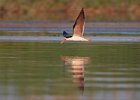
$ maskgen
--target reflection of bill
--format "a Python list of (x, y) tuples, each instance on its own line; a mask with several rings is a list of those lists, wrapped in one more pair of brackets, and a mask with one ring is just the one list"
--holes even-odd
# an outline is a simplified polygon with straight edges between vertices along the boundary
[(61, 59), (65, 66), (70, 65), (71, 66), (70, 69), (71, 74), (72, 72), (73, 81), (78, 87), (82, 93), (84, 90), (84, 65), (89, 63), (89, 57), (80, 57), (66, 56), (62, 56)]

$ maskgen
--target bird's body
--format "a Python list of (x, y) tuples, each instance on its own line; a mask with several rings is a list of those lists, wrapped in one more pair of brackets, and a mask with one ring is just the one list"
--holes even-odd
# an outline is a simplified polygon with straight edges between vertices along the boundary
[(73, 36), (69, 38), (65, 38), (66, 40), (71, 41), (90, 41), (88, 39), (81, 37), (77, 36)]
[(85, 38), (84, 39), (83, 34), (84, 30), (85, 20), (84, 10), (83, 7), (79, 14), (73, 26), (73, 35), (68, 34), (67, 32), (63, 31), (64, 40), (60, 43), (62, 43), (66, 41), (85, 41), (85, 42), (90, 40)]

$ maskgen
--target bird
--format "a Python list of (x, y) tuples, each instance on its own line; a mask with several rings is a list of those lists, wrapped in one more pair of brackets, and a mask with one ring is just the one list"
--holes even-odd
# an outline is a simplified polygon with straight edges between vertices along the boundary
[(89, 39), (87, 39), (83, 37), (83, 34), (85, 26), (85, 19), (84, 8), (82, 8), (73, 26), (73, 35), (71, 35), (65, 31), (63, 31), (63, 33), (64, 39), (60, 42), (63, 43), (67, 41), (83, 41), (87, 42), (91, 40)]

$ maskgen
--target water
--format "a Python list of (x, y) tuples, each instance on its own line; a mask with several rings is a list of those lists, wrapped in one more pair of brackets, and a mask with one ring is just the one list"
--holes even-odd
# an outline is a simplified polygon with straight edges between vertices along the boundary
[[(71, 33), (73, 29), (71, 27), (65, 28), (66, 27), (61, 28), (63, 27), (59, 28), (57, 27), (47, 28), (43, 27), (45, 28), (39, 27), (30, 28), (28, 27), (19, 27), (21, 28), (16, 27), (12, 28), (14, 27), (0, 27), (1, 32), (2, 31), (6, 31), (4, 30), (9, 31), (16, 31), (31, 32), (49, 32), (58, 33), (62, 33), (64, 30), (70, 33)], [(86, 27), (85, 29), (85, 33), (91, 34), (96, 33), (96, 34), (98, 33), (103, 34), (107, 33), (110, 34), (114, 33), (127, 34), (139, 34), (140, 32), (140, 28), (92, 28)]]
[(99, 43), (95, 42), (87, 43), (69, 43), (61, 44), (57, 42), (37, 41), (31, 41), (33, 42), (26, 41), (22, 42), (12, 41), (1, 41), (0, 44), (0, 100), (115, 100), (139, 100), (140, 96), (140, 73), (139, 75), (140, 69), (140, 61), (139, 63), (140, 55), (140, 42), (129, 42), (125, 43), (125, 42), (114, 43), (108, 42), (110, 43)]
[[(10, 41), (25, 42), (59, 42), (63, 40), (64, 39), (63, 36), (0, 36), (0, 40), (1, 42), (4, 41)], [(140, 37), (138, 36), (92, 36), (88, 37), (84, 37), (87, 38), (91, 39), (91, 42), (117, 42), (115, 43), (120, 42), (140, 42)]]
[[(60, 41), (64, 38), (61, 36), (57, 37), (49, 36), (0, 36), (0, 100), (139, 100), (140, 96), (140, 73), (140, 61), (139, 63), (140, 55), (140, 36), (95, 36), (85, 37), (93, 40), (87, 43), (81, 43), (83, 42), (75, 43), (68, 43), (60, 44)], [(7, 31), (32, 31), (30, 32), (44, 31), (62, 33), (63, 29), (69, 32), (72, 32), (72, 27), (73, 23), (57, 22), (28, 22), (6, 21), (0, 21), (0, 30)], [(140, 34), (140, 22), (93, 22), (88, 22), (84, 33), (109, 33), (136, 34)]]
[[(0, 31), (16, 31), (33, 32), (45, 32), (62, 33), (64, 30), (70, 33), (72, 33), (72, 29), (74, 22), (70, 22), (58, 21), (60, 22), (52, 21), (43, 21), (45, 22), (41, 21), (0, 21)], [(99, 34), (99, 33), (101, 34), (108, 33), (112, 34), (116, 33), (123, 34), (140, 34), (140, 22), (135, 22), (137, 21), (131, 22), (128, 21), (124, 22), (105, 22), (101, 21), (103, 22), (86, 22), (85, 27), (85, 33), (92, 34), (94, 33)]]

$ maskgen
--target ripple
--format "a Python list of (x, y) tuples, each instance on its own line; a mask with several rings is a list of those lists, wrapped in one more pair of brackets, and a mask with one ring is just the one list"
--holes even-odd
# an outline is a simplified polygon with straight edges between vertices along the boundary
[[(63, 37), (57, 36), (0, 36), (0, 41), (14, 41), (21, 42), (19, 41), (23, 42), (22, 41), (28, 42), (33, 41), (37, 42), (44, 41), (60, 41), (64, 38)], [(90, 38), (92, 41), (90, 42), (140, 42), (140, 38), (138, 35), (137, 37), (133, 36), (93, 36), (89, 37), (86, 38)]]

